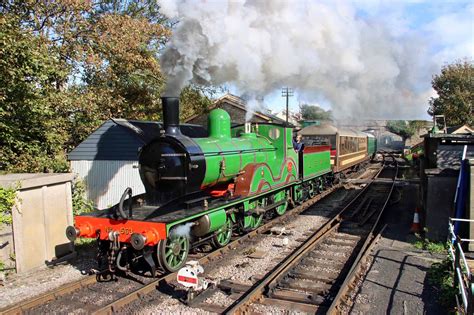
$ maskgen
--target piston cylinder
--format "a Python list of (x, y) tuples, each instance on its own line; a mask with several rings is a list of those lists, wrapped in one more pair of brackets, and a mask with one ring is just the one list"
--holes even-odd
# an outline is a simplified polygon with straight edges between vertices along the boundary
[(215, 231), (222, 227), (227, 221), (227, 216), (225, 210), (221, 210), (205, 215), (196, 220), (192, 228), (192, 234), (196, 236), (200, 237)]

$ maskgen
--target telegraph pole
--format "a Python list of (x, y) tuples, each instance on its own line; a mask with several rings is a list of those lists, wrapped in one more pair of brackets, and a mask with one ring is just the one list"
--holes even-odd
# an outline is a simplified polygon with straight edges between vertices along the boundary
[(286, 122), (288, 125), (289, 117), (289, 97), (291, 97), (295, 94), (293, 94), (293, 89), (287, 87), (283, 87), (285, 88), (282, 88), (282, 97), (286, 97)]

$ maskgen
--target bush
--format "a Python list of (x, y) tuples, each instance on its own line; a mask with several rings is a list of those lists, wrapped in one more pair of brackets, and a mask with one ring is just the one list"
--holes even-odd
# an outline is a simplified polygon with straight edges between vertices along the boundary
[(80, 180), (81, 179), (76, 178), (73, 183), (72, 190), (72, 195), (73, 215), (77, 215), (90, 212), (94, 210), (93, 202), (86, 198), (86, 187), (84, 181)]
[(0, 224), (8, 224), (8, 225), (12, 224), (12, 209), (15, 204), (16, 200), (16, 195), (17, 189), (15, 188), (1, 188), (0, 186)]

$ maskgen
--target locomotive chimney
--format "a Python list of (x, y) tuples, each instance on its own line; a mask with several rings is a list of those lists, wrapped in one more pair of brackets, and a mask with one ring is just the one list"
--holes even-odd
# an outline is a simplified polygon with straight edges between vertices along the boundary
[(163, 122), (165, 133), (172, 135), (180, 134), (179, 123), (179, 97), (162, 97), (163, 118)]

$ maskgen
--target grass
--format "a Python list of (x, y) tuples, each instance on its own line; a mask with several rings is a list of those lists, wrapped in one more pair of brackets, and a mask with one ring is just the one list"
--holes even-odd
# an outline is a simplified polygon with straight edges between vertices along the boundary
[(446, 254), (447, 252), (448, 246), (449, 246), (447, 242), (438, 242), (430, 241), (430, 240), (426, 238), (422, 238), (419, 234), (416, 235), (417, 239), (413, 242), (414, 247), (418, 249), (424, 250), (428, 250), (430, 253), (441, 254)]
[(77, 238), (74, 243), (75, 245), (76, 251), (87, 251), (95, 248), (96, 244), (96, 239), (94, 238)]
[(436, 297), (439, 303), (450, 311), (450, 313), (455, 313), (456, 300), (455, 297), (458, 289), (454, 287), (454, 273), (452, 269), (452, 261), (449, 257), (438, 263), (433, 263), (427, 273), (428, 283), (434, 286), (438, 292)]
[[(452, 261), (449, 256), (437, 263), (433, 263), (427, 273), (427, 277), (428, 283), (434, 287), (437, 293), (435, 298), (441, 305), (447, 309), (449, 313), (455, 314), (457, 288), (454, 287), (454, 273), (452, 269)], [(433, 254), (439, 254), (448, 255), (447, 251), (449, 247), (449, 242), (435, 242), (416, 234), (417, 239), (413, 243), (415, 248), (428, 251)]]

